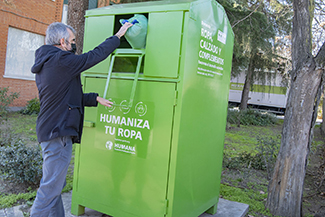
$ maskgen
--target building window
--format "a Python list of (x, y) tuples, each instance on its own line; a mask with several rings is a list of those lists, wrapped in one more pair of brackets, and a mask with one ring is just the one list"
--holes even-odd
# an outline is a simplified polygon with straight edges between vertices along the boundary
[(35, 80), (35, 75), (31, 72), (31, 68), (34, 63), (35, 57), (35, 52), (40, 46), (44, 45), (44, 36), (37, 34), (18, 29), (9, 27), (8, 34), (7, 47), (5, 68), (5, 72), (4, 77), (8, 78), (12, 78), (28, 80)]
[(68, 9), (68, 4), (65, 4), (63, 5), (62, 18), (61, 22), (65, 24), (67, 24)]

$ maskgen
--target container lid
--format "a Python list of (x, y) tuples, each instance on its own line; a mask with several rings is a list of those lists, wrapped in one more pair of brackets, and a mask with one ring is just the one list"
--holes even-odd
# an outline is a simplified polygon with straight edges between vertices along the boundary
[(146, 13), (152, 12), (175, 11), (186, 11), (190, 10), (191, 3), (194, 2), (198, 2), (215, 1), (213, 0), (164, 0), (162, 1), (157, 1), (143, 2), (135, 3), (117, 4), (105, 7), (89, 10), (86, 11), (86, 17), (95, 16), (116, 15), (121, 14), (125, 14)]

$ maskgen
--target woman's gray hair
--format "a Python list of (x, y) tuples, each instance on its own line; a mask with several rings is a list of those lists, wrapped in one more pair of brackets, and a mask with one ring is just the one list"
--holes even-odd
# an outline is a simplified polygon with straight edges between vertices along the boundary
[(47, 29), (46, 31), (45, 44), (48, 45), (55, 45), (60, 44), (60, 39), (62, 38), (66, 41), (68, 41), (70, 36), (68, 31), (67, 28), (71, 30), (75, 35), (76, 33), (76, 31), (70, 26), (63, 23), (57, 22), (53, 22), (55, 23), (50, 24)]

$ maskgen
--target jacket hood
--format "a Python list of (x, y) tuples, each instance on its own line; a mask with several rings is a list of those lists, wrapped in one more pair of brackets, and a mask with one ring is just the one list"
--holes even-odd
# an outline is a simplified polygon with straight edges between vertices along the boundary
[(42, 46), (36, 50), (35, 55), (35, 62), (31, 69), (31, 72), (34, 73), (39, 73), (46, 62), (58, 52), (62, 50), (52, 45), (44, 45)]

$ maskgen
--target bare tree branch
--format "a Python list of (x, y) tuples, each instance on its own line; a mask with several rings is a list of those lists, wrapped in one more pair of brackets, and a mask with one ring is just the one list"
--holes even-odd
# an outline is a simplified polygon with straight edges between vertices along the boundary
[(315, 16), (314, 19), (319, 26), (325, 30), (325, 25), (319, 21)]
[(317, 66), (322, 67), (324, 67), (325, 65), (325, 42), (324, 42), (317, 55), (315, 58), (315, 60), (317, 64)]
[(256, 10), (261, 6), (259, 5), (253, 10), (255, 11), (253, 11), (248, 15), (242, 19), (237, 21), (236, 23), (232, 25), (232, 29), (233, 28), (239, 23), (243, 21), (249, 17), (255, 12), (256, 12)]

